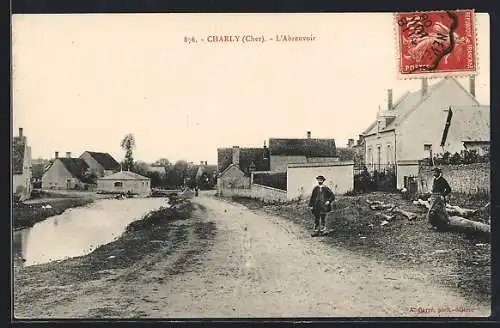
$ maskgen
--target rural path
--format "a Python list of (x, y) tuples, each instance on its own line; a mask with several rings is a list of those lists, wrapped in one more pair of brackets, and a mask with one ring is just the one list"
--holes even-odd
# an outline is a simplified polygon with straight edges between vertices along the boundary
[[(155, 255), (148, 258), (147, 270), (123, 273), (87, 283), (78, 292), (78, 297), (68, 302), (62, 300), (51, 306), (50, 317), (86, 317), (100, 313), (106, 316), (162, 318), (227, 317), (324, 317), (398, 316), (489, 316), (490, 310), (489, 306), (468, 303), (460, 296), (452, 291), (431, 284), (424, 273), (389, 267), (381, 261), (375, 261), (322, 243), (321, 238), (310, 238), (310, 232), (285, 219), (250, 210), (241, 205), (203, 195), (192, 200), (199, 205), (194, 214), (205, 220), (215, 222), (217, 231), (211, 246), (206, 252), (201, 253), (193, 264), (175, 274), (165, 277), (165, 272), (176, 261), (182, 258), (197, 241), (188, 238), (184, 246), (185, 250), (168, 257)], [(444, 307), (448, 310), (439, 313)]]

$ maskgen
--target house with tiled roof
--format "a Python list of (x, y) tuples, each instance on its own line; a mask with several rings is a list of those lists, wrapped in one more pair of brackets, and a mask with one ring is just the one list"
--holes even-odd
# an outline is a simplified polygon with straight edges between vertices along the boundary
[(13, 137), (12, 144), (12, 172), (13, 194), (17, 196), (22, 200), (28, 199), (30, 197), (32, 188), (31, 177), (31, 148), (28, 144), (26, 136), (23, 135), (23, 128), (19, 128), (19, 132), (18, 136)]
[(223, 172), (232, 164), (236, 165), (246, 176), (250, 176), (251, 171), (269, 171), (270, 168), (269, 163), (269, 151), (266, 145), (261, 148), (243, 147), (235, 146), (228, 148), (218, 148), (218, 162), (217, 169), (219, 173)]
[(65, 157), (59, 157), (59, 152), (55, 152), (55, 157), (49, 166), (45, 171), (42, 177), (42, 188), (47, 189), (86, 190), (93, 182), (89, 176), (90, 172), (89, 167), (83, 159), (79, 158), (71, 157), (71, 152), (67, 152)]
[(102, 152), (86, 151), (79, 157), (84, 160), (89, 167), (90, 171), (98, 177), (102, 177), (108, 175), (118, 172), (121, 168), (119, 163), (108, 153)]
[[(469, 145), (476, 143), (489, 143), (489, 106), (482, 106), (475, 97), (475, 80), (473, 76), (469, 80), (469, 90), (465, 89), (454, 77), (447, 77), (429, 86), (427, 79), (422, 79), (421, 89), (405, 93), (396, 102), (392, 103), (392, 90), (388, 89), (387, 104), (387, 110), (379, 110), (374, 122), (367, 127), (360, 135), (363, 141), (365, 150), (365, 163), (369, 171), (376, 170), (380, 171), (386, 168), (395, 168), (397, 177), (397, 187), (402, 189), (405, 176), (416, 176), (418, 172), (418, 161), (442, 153), (448, 152), (452, 153), (459, 152)], [(448, 129), (444, 129), (450, 116), (451, 120)]]
[(309, 130), (305, 138), (269, 138), (269, 145), (270, 171), (275, 172), (286, 172), (288, 164), (328, 163), (334, 162), (338, 160), (337, 156), (335, 140), (332, 138), (327, 138), (323, 139), (319, 138), (311, 138), (311, 133)]
[(151, 179), (149, 178), (130, 171), (121, 171), (113, 174), (102, 177), (97, 179), (97, 192), (114, 193), (128, 193), (136, 195), (145, 196), (149, 196), (151, 193)]

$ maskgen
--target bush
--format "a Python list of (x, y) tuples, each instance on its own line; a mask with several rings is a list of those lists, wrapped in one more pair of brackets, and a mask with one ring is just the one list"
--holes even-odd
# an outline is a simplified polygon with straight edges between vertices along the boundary
[[(476, 150), (463, 150), (459, 153), (457, 152), (453, 154), (449, 153), (451, 152), (446, 152), (442, 154), (436, 154), (433, 159), (435, 165), (461, 165), (468, 164), (489, 162), (489, 153), (485, 153), (484, 155), (479, 155)], [(423, 161), (427, 161), (428, 164), (432, 164), (428, 158)]]

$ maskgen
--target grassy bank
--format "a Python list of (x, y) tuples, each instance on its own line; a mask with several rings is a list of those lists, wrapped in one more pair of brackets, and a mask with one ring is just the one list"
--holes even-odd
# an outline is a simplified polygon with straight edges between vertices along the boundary
[(161, 281), (184, 270), (188, 266), (195, 264), (199, 255), (208, 249), (212, 238), (215, 233), (215, 224), (193, 216), (193, 212), (196, 208), (198, 213), (204, 214), (204, 209), (184, 201), (171, 208), (161, 208), (128, 225), (124, 233), (114, 241), (99, 247), (90, 254), (61, 261), (25, 267), (16, 269), (14, 276), (14, 312), (22, 316), (30, 316), (33, 310), (37, 313), (50, 313), (51, 307), (61, 301), (70, 302), (79, 298), (82, 292), (91, 284), (96, 291), (109, 289), (121, 282), (123, 284), (135, 283), (147, 273), (155, 276), (157, 281)]
[[(320, 237), (326, 242), (338, 247), (342, 247), (399, 267), (415, 267), (432, 273), (433, 277), (441, 284), (458, 290), (465, 296), (489, 303), (491, 273), (490, 244), (459, 233), (449, 232), (438, 232), (430, 229), (425, 219), (426, 210), (415, 206), (409, 201), (402, 199), (400, 195), (387, 193), (371, 193), (357, 196), (342, 196), (338, 198), (332, 211), (327, 218), (327, 227), (333, 230), (328, 237)], [(263, 210), (271, 214), (287, 218), (311, 230), (314, 219), (305, 201), (282, 204), (265, 204), (259, 200), (237, 197), (232, 200), (251, 208)], [(366, 202), (367, 199), (395, 204), (401, 209), (414, 212), (418, 215), (417, 220), (411, 221), (401, 216), (397, 216), (385, 225), (381, 223), (385, 220), (377, 214), (378, 211), (371, 210)]]
[(29, 204), (17, 203), (13, 204), (12, 213), (14, 229), (18, 229), (32, 226), (32, 225), (49, 217), (61, 214), (68, 209), (87, 205), (93, 202), (93, 199), (83, 198), (66, 198), (62, 199), (49, 199), (33, 204)]

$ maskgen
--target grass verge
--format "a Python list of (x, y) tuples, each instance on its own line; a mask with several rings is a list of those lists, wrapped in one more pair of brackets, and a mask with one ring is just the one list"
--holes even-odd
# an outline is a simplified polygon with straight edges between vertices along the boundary
[[(490, 303), (491, 287), (491, 251), (489, 243), (464, 234), (452, 232), (438, 232), (430, 229), (425, 218), (426, 210), (415, 206), (409, 201), (403, 200), (400, 194), (382, 193), (378, 192), (356, 196), (339, 196), (332, 211), (327, 215), (327, 227), (333, 231), (326, 237), (321, 237), (323, 241), (335, 246), (348, 249), (397, 267), (412, 267), (431, 273), (432, 277), (442, 285), (458, 290), (466, 297)], [(257, 209), (291, 220), (307, 229), (312, 229), (314, 219), (305, 201), (270, 205), (258, 200), (242, 197), (233, 197), (232, 200), (253, 209)], [(401, 209), (418, 214), (417, 220), (411, 221), (401, 216), (397, 216), (383, 225), (384, 218), (380, 217), (377, 211), (371, 210), (366, 202), (367, 199), (396, 204)]]

